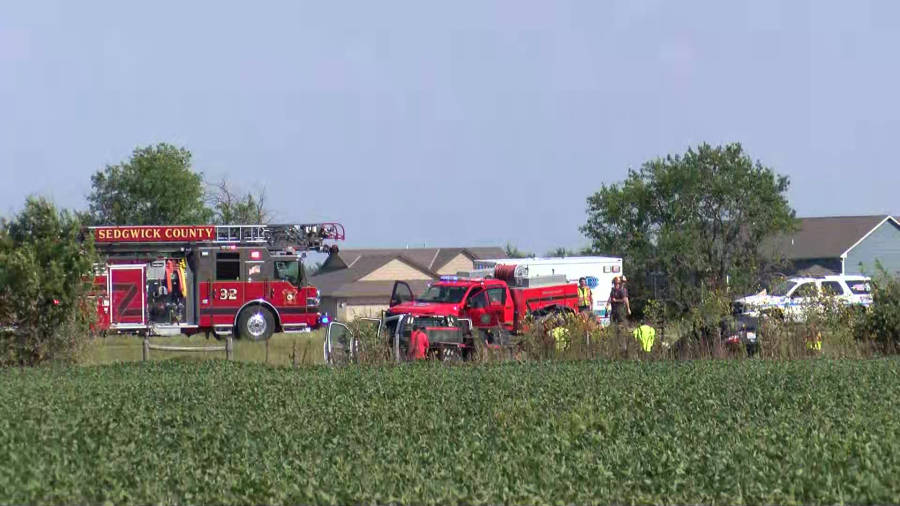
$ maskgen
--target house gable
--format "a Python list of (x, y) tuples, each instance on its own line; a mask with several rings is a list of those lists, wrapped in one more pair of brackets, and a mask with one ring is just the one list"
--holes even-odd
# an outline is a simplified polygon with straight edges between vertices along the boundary
[(858, 274), (875, 275), (875, 261), (879, 261), (888, 273), (895, 275), (900, 274), (900, 224), (892, 218), (885, 220), (846, 252), (844, 259), (844, 274)]
[(414, 280), (431, 280), (435, 278), (400, 258), (395, 258), (358, 280), (363, 282), (370, 281)]
[(468, 271), (473, 269), (473, 260), (466, 252), (461, 252), (438, 269), (437, 272), (440, 275), (454, 275), (461, 271)]

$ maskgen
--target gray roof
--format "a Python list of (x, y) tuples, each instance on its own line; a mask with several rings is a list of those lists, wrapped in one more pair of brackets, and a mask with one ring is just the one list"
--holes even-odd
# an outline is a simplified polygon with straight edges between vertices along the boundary
[(848, 250), (889, 216), (885, 215), (872, 215), (866, 216), (812, 217), (799, 219), (799, 230), (789, 235), (781, 236), (771, 242), (771, 246), (791, 260), (822, 258), (838, 258)]
[[(492, 258), (507, 258), (504, 249), (497, 247), (483, 247), (461, 248), (452, 248), (352, 249), (342, 250), (325, 260), (321, 274), (310, 277), (309, 282), (321, 291), (323, 297), (340, 297), (344, 298), (363, 297), (383, 297), (385, 301), (389, 298), (394, 281), (358, 281), (362, 278), (393, 260), (398, 259), (418, 269), (433, 279), (438, 279), (437, 271), (462, 252), (475, 259)], [(421, 293), (426, 288), (429, 281), (420, 280), (408, 281), (415, 294)]]
[(416, 265), (432, 271), (438, 270), (462, 252), (475, 259), (496, 258), (506, 258), (505, 249), (497, 247), (461, 247), (445, 248), (408, 248), (386, 249), (342, 249), (337, 255), (343, 265), (355, 267), (354, 263), (365, 257), (388, 257), (392, 259), (400, 256)]

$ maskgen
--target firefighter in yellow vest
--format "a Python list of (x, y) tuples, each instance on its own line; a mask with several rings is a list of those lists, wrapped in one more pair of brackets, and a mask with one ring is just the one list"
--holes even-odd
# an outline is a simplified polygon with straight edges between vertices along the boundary
[(593, 303), (591, 289), (586, 284), (586, 278), (582, 277), (579, 280), (579, 284), (577, 293), (578, 295), (578, 305), (579, 311), (583, 314), (590, 314)]
[(641, 343), (642, 350), (647, 353), (651, 352), (653, 346), (655, 341), (655, 329), (644, 322), (641, 326), (635, 329), (633, 333), (634, 337)]
[(809, 328), (807, 329), (806, 344), (807, 350), (813, 353), (820, 352), (822, 348), (822, 338), (821, 334), (818, 330), (814, 324)]

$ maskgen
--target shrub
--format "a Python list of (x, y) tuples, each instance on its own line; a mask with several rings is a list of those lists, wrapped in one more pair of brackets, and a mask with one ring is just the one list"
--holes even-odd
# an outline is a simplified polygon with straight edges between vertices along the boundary
[(89, 327), (97, 313), (86, 297), (92, 283), (93, 267), (96, 257), (91, 236), (82, 241), (81, 220), (66, 211), (57, 211), (54, 205), (41, 198), (29, 198), (23, 210), (12, 219), (0, 221), (0, 325), (7, 328), (0, 336), (0, 365), (35, 365), (46, 361), (74, 359), (86, 339)]
[(883, 353), (896, 353), (900, 344), (900, 280), (888, 274), (881, 264), (876, 261), (876, 268), (878, 272), (873, 278), (872, 304), (866, 311), (859, 314), (860, 320), (856, 326), (856, 335), (859, 340), (870, 344), (877, 350)]

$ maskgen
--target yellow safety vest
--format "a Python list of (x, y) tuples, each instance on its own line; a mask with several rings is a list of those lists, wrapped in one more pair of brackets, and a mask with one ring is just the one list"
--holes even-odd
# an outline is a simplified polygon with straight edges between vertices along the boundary
[(642, 325), (634, 330), (633, 334), (635, 338), (641, 342), (642, 350), (649, 353), (652, 349), (655, 339), (655, 330), (653, 327), (646, 325)]
[(563, 327), (556, 327), (550, 332), (554, 339), (557, 351), (562, 351), (567, 347), (568, 343), (568, 330)]
[(822, 347), (822, 342), (821, 335), (817, 333), (814, 339), (807, 338), (806, 345), (808, 349), (820, 351)]
[(591, 291), (589, 287), (586, 286), (582, 287), (578, 287), (578, 303), (579, 307), (589, 306), (591, 302), (590, 298), (591, 296)]

